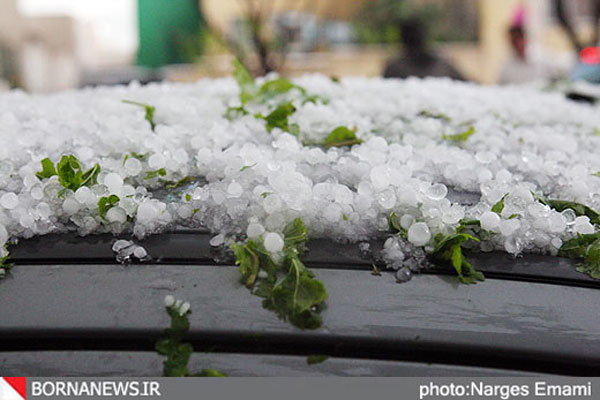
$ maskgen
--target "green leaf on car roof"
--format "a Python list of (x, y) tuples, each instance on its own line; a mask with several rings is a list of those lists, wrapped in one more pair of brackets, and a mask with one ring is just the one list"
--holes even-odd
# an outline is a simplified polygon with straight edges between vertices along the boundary
[(226, 377), (226, 375), (214, 369), (203, 369), (200, 373), (194, 374), (190, 373), (188, 366), (190, 358), (194, 350), (191, 344), (182, 341), (189, 330), (190, 324), (188, 316), (192, 313), (190, 309), (184, 313), (175, 305), (165, 307), (171, 320), (170, 327), (165, 330), (162, 336), (156, 343), (155, 348), (158, 353), (167, 357), (163, 364), (163, 376), (168, 377), (191, 377), (195, 376), (218, 377)]
[(98, 204), (98, 210), (99, 214), (102, 219), (106, 219), (106, 214), (109, 210), (117, 205), (120, 200), (120, 199), (117, 195), (111, 194), (110, 196), (102, 197), (99, 199)]
[(323, 141), (323, 146), (327, 148), (332, 147), (339, 147), (350, 146), (361, 143), (364, 141), (356, 137), (356, 126), (353, 130), (345, 126), (339, 126), (334, 129), (331, 132)]
[(273, 80), (268, 81), (261, 85), (258, 91), (258, 101), (264, 102), (281, 95), (286, 93), (293, 89), (298, 90), (304, 97), (306, 94), (306, 90), (300, 86), (294, 84), (286, 78), (281, 77)]
[(545, 205), (546, 205), (559, 212), (562, 212), (568, 209), (573, 210), (577, 216), (587, 216), (592, 224), (600, 227), (600, 214), (588, 206), (577, 202), (554, 199), (547, 199), (540, 195), (533, 193), (535, 199)]
[[(193, 183), (198, 181), (199, 179), (198, 177), (194, 176), (186, 176), (176, 181), (169, 181), (165, 182), (165, 187), (168, 189), (175, 189), (185, 185)], [(164, 176), (159, 171), (158, 173), (159, 175)], [(164, 170), (166, 176), (166, 169), (165, 171)]]
[(44, 179), (58, 174), (59, 182), (65, 189), (69, 189), (75, 191), (83, 186), (90, 186), (97, 183), (97, 178), (101, 169), (98, 163), (83, 173), (80, 161), (73, 155), (63, 155), (55, 167), (50, 159), (46, 158), (41, 161), (42, 171), (37, 172), (36, 175), (39, 179)]
[(195, 377), (227, 377), (229, 376), (215, 369), (202, 369), (200, 373), (190, 375), (190, 376)]
[(319, 312), (322, 304), (328, 297), (323, 283), (315, 278), (313, 274), (305, 267), (296, 254), (290, 253), (285, 256), (284, 266), (288, 266), (288, 272), (284, 279), (275, 284), (270, 293), (263, 302), (264, 307), (275, 312), (283, 321), (288, 320), (294, 325), (303, 329), (315, 329), (321, 326), (322, 320)]
[(0, 258), (0, 279), (4, 278), (6, 274), (6, 272), (12, 268), (13, 264), (9, 262), (10, 258), (10, 253), (8, 252), (7, 245), (4, 245), (4, 250), (6, 255)]
[(446, 114), (442, 113), (438, 113), (426, 110), (423, 110), (418, 113), (418, 117), (419, 116), (427, 118), (437, 119), (445, 121), (451, 121), (451, 118)]
[(287, 102), (279, 105), (271, 112), (265, 116), (261, 114), (256, 114), (254, 117), (266, 120), (266, 128), (268, 132), (271, 132), (274, 128), (278, 128), (282, 130), (290, 133), (297, 136), (299, 133), (297, 124), (289, 124), (289, 118), (296, 110), (295, 106), (291, 102)]
[(439, 233), (435, 238), (435, 247), (432, 256), (434, 262), (450, 265), (454, 268), (457, 273), (459, 281), (466, 284), (474, 284), (485, 279), (484, 275), (480, 272), (475, 270), (471, 263), (467, 260), (462, 251), (462, 244), (470, 240), (480, 241), (479, 239), (469, 234), (457, 233), (445, 236)]
[(326, 361), (330, 357), (327, 355), (316, 354), (314, 355), (309, 355), (306, 360), (308, 365), (312, 365), (322, 363)]
[(225, 112), (225, 118), (229, 120), (233, 120), (245, 115), (249, 114), (248, 110), (243, 106), (231, 106), (233, 107), (228, 107)]
[(129, 100), (122, 100), (122, 102), (128, 104), (143, 108), (145, 112), (144, 119), (150, 124), (152, 131), (154, 131), (156, 126), (155, 122), (154, 121), (154, 116), (156, 109), (155, 107), (148, 104), (143, 103)]
[(145, 176), (144, 179), (146, 180), (155, 178), (159, 176), (166, 176), (167, 174), (166, 170), (165, 168), (161, 168), (156, 170), (151, 171), (147, 171)]
[(330, 100), (326, 97), (319, 95), (309, 95), (305, 94), (303, 97), (302, 101), (302, 105), (304, 105), (308, 103), (316, 104), (320, 102), (321, 103), (325, 105), (329, 104)]
[(463, 132), (457, 134), (453, 134), (449, 135), (443, 134), (442, 137), (445, 141), (446, 140), (453, 142), (464, 142), (466, 141), (476, 132), (474, 127), (472, 125), (470, 128)]
[(265, 82), (259, 86), (246, 67), (241, 63), (239, 59), (235, 59), (233, 63), (234, 69), (233, 75), (240, 89), (240, 106), (228, 107), (225, 113), (225, 117), (230, 120), (249, 114), (246, 105), (251, 102), (264, 103), (277, 97), (285, 94), (293, 90), (300, 91), (301, 99), (303, 105), (309, 102), (316, 103), (320, 101), (326, 105), (329, 100), (323, 96), (308, 94), (305, 88), (295, 84), (285, 77), (279, 77)]
[(388, 224), (389, 230), (393, 233), (397, 233), (400, 237), (405, 238), (407, 238), (407, 230), (402, 227), (401, 225), (399, 216), (397, 216), (396, 212), (391, 212), (388, 218)]
[(508, 193), (506, 193), (497, 203), (492, 206), (491, 211), (499, 215), (501, 215), (502, 211), (504, 210), (505, 204), (505, 200), (508, 195)]
[(600, 279), (600, 231), (592, 234), (578, 234), (576, 237), (564, 242), (559, 251), (559, 256), (568, 258), (577, 259), (581, 261), (577, 266), (577, 271), (584, 273), (595, 279)]
[(572, 209), (577, 216), (587, 216), (594, 225), (600, 225), (600, 214), (591, 208), (583, 204), (575, 202), (559, 200), (552, 200), (550, 199), (546, 201), (549, 206), (559, 212), (561, 212), (567, 209)]
[(184, 377), (189, 375), (188, 366), (190, 357), (193, 352), (193, 347), (188, 343), (183, 343), (183, 338), (188, 331), (190, 326), (188, 315), (192, 311), (188, 311), (182, 315), (176, 307), (172, 306), (166, 308), (167, 312), (171, 319), (171, 323), (170, 328), (166, 329), (161, 339), (156, 342), (156, 350), (161, 354), (167, 356), (167, 360), (163, 361), (163, 376), (170, 377)]
[(240, 172), (242, 172), (246, 170), (250, 169), (256, 166), (257, 164), (258, 163), (254, 163), (250, 165), (246, 165), (240, 168)]
[(46, 178), (50, 178), (52, 176), (57, 175), (57, 172), (55, 168), (54, 163), (48, 158), (46, 158), (41, 161), (42, 169), (41, 171), (35, 173), (36, 177), (37, 177), (41, 180)]
[(243, 244), (233, 243), (232, 248), (236, 257), (236, 263), (239, 267), (242, 283), (252, 290), (254, 294), (263, 298), (263, 307), (276, 313), (282, 320), (287, 321), (302, 329), (315, 329), (321, 326), (322, 322), (320, 312), (327, 297), (327, 293), (322, 282), (316, 279), (313, 273), (300, 261), (299, 257), (306, 249), (307, 232), (302, 220), (298, 218), (288, 224), (284, 230), (284, 243), (283, 256), (280, 261), (275, 261), (272, 255), (265, 249), (261, 238), (252, 239)]

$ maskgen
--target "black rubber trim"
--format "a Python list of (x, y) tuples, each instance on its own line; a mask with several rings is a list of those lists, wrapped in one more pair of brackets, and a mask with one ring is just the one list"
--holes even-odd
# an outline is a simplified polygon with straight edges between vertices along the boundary
[[(296, 333), (269, 333), (216, 331), (212, 332), (203, 331), (189, 334), (186, 338), (198, 352), (289, 355), (298, 355), (325, 354), (333, 357), (378, 360), (406, 361), (477, 367), (506, 369), (532, 372), (579, 376), (600, 376), (600, 359), (592, 354), (588, 358), (576, 357), (560, 353), (560, 348), (554, 353), (544, 353), (516, 349), (449, 343), (430, 340), (421, 340), (418, 336), (411, 339), (395, 339), (371, 337), (337, 336), (328, 336), (310, 332)], [(155, 342), (161, 333), (152, 330), (131, 330), (115, 332), (110, 330), (78, 331), (64, 330), (38, 331), (40, 330), (14, 332), (0, 341), (0, 351), (154, 351)]]
[[(467, 254), (468, 258), (477, 269), (481, 271), (489, 278), (593, 288), (600, 288), (600, 281), (576, 271), (576, 264), (574, 260), (550, 256), (529, 254), (516, 258), (501, 252)], [(115, 264), (115, 258), (111, 248), (117, 237), (108, 234), (82, 237), (72, 234), (57, 234), (37, 237), (22, 241), (10, 249), (12, 261), (18, 265), (103, 264)], [(195, 231), (178, 231), (152, 236), (136, 243), (142, 244), (153, 258), (153, 262), (160, 264), (199, 265), (211, 265), (232, 264), (234, 260), (226, 256), (222, 249), (214, 249), (209, 243), (211, 237), (210, 233)], [(309, 242), (309, 250), (303, 257), (303, 261), (311, 268), (343, 269), (352, 270), (371, 270), (373, 261), (362, 255), (357, 245), (347, 245), (324, 239)], [(424, 273), (451, 275), (455, 274), (451, 268), (435, 267)], [(381, 248), (382, 242), (372, 242), (371, 248)], [(120, 236), (125, 239), (132, 239), (127, 236)]]

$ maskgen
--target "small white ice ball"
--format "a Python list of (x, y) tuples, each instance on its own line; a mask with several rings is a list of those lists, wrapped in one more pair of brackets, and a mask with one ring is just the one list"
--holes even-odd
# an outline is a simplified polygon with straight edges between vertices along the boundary
[(429, 228), (426, 224), (422, 222), (418, 222), (413, 224), (408, 230), (408, 239), (413, 245), (418, 246), (424, 246), (429, 242), (431, 238), (431, 234)]
[(277, 253), (283, 250), (284, 242), (282, 238), (278, 233), (270, 232), (265, 235), (264, 240), (264, 245), (266, 250), (272, 253)]

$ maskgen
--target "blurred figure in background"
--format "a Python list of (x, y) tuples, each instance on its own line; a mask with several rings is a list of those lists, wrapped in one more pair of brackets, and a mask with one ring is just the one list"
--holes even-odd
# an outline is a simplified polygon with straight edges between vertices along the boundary
[(502, 70), (499, 83), (503, 85), (510, 84), (521, 84), (550, 79), (553, 75), (547, 66), (541, 63), (531, 60), (527, 53), (527, 34), (525, 28), (525, 11), (523, 6), (519, 6), (514, 13), (513, 20), (508, 30), (508, 36), (511, 48), (511, 58), (507, 61)]
[(419, 18), (411, 18), (403, 21), (400, 26), (401, 39), (403, 46), (401, 53), (398, 57), (391, 60), (386, 64), (383, 75), (386, 78), (406, 78), (412, 76), (421, 78), (428, 77), (449, 77), (456, 80), (465, 80), (462, 76), (453, 66), (438, 55), (430, 51), (427, 46), (427, 34), (425, 25)]

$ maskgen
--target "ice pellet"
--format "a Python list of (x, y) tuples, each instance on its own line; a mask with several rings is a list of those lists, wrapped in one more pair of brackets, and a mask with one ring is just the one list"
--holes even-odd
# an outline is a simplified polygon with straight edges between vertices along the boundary
[(175, 300), (174, 296), (170, 295), (166, 295), (164, 299), (165, 306), (168, 307), (172, 307), (175, 303), (176, 300)]
[(141, 246), (137, 246), (133, 252), (133, 255), (140, 260), (142, 260), (148, 256), (147, 252), (145, 248)]
[(446, 197), (448, 191), (447, 187), (443, 184), (439, 183), (436, 183), (427, 188), (425, 192), (426, 196), (432, 200), (440, 200)]
[(497, 213), (490, 211), (486, 211), (481, 215), (480, 220), (481, 228), (488, 231), (494, 231), (500, 225), (500, 221), (501, 221), (500, 217)]
[(413, 245), (418, 246), (423, 246), (428, 243), (431, 238), (431, 234), (429, 228), (426, 224), (422, 222), (418, 222), (410, 226), (408, 230), (408, 239)]
[(225, 241), (225, 235), (223, 234), (219, 234), (215, 236), (209, 241), (209, 244), (214, 247), (217, 247), (222, 245)]
[(111, 193), (116, 193), (120, 190), (123, 185), (123, 179), (119, 174), (115, 173), (110, 173), (106, 175), (104, 179), (104, 183), (108, 188)]
[(65, 199), (63, 203), (62, 207), (64, 211), (67, 215), (72, 215), (79, 211), (80, 207), (81, 209), (81, 204), (75, 199), (70, 197), (66, 199)]
[(128, 247), (133, 245), (133, 243), (132, 241), (122, 240), (118, 240), (113, 244), (112, 249), (115, 252), (119, 252), (124, 249)]
[(239, 197), (241, 196), (243, 192), (243, 188), (240, 184), (236, 182), (231, 182), (233, 183), (230, 183), (227, 189), (227, 192), (229, 196), (234, 197)]
[(84, 186), (83, 186), (79, 188), (78, 188), (75, 193), (75, 198), (79, 203), (84, 204), (88, 203), (90, 199), (93, 195), (88, 187)]
[(396, 280), (398, 283), (404, 283), (409, 281), (412, 279), (413, 273), (409, 267), (403, 267), (399, 269), (398, 269), (395, 274)]
[(251, 223), (250, 225), (249, 223), (247, 230), (247, 234), (248, 238), (252, 239), (257, 237), (261, 235), (265, 232), (265, 229), (261, 224), (257, 223)]
[(18, 204), (19, 202), (18, 197), (15, 193), (9, 192), (10, 193), (6, 193), (0, 197), (0, 205), (6, 209), (11, 210), (15, 208)]
[(123, 208), (116, 206), (118, 207), (113, 207), (108, 210), (106, 214), (106, 219), (110, 222), (116, 222), (123, 223), (127, 221), (127, 214)]
[(281, 236), (277, 233), (273, 232), (270, 232), (264, 235), (264, 245), (266, 250), (273, 253), (279, 253), (283, 248), (284, 242)]

